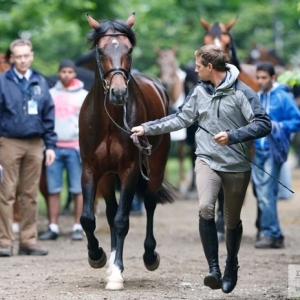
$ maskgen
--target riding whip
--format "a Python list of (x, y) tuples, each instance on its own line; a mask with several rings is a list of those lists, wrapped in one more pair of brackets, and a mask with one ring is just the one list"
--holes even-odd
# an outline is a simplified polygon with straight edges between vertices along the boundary
[[(253, 162), (249, 159), (241, 152), (237, 150), (229, 145), (226, 145), (237, 153), (241, 155), (249, 162), (254, 165), (262, 171), (268, 175), (274, 180), (276, 181), (282, 186), (288, 190), (292, 193), (294, 193), (294, 191), (293, 191), (286, 186), (281, 182), (266, 171)], [(200, 125), (198, 123), (198, 127), (203, 130), (207, 133), (211, 135), (212, 136), (214, 136), (214, 134), (213, 134), (206, 129)]]

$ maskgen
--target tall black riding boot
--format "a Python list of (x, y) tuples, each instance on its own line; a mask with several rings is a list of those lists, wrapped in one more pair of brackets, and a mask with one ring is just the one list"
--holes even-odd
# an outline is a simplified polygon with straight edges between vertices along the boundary
[(204, 285), (209, 287), (212, 289), (220, 289), (222, 285), (221, 272), (219, 267), (218, 256), (218, 240), (216, 227), (214, 218), (207, 220), (199, 216), (199, 230), (200, 236), (204, 251), (209, 267), (209, 273), (205, 276), (204, 281)]
[(242, 223), (241, 220), (239, 224), (235, 230), (231, 230), (227, 229), (226, 232), (226, 238), (227, 256), (226, 265), (224, 274), (222, 282), (222, 291), (225, 293), (230, 293), (235, 287), (237, 282), (238, 274), (238, 257), (237, 257), (240, 247), (242, 236), (243, 230)]

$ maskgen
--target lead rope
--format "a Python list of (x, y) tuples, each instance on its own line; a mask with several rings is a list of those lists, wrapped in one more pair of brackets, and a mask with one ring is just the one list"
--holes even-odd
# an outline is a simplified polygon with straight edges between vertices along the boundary
[[(152, 145), (150, 144), (148, 140), (145, 136), (141, 137), (138, 137), (137, 134), (133, 134), (133, 142), (135, 146), (139, 149), (139, 164), (140, 172), (142, 176), (145, 180), (150, 180), (150, 171), (148, 158), (151, 154)], [(127, 130), (126, 130), (117, 124), (110, 115), (107, 109), (106, 105), (107, 93), (105, 95), (104, 103), (104, 107), (106, 112), (108, 116), (115, 126), (119, 128), (122, 131), (130, 135), (132, 135), (132, 133), (128, 125), (126, 118), (127, 111), (126, 108), (126, 103), (124, 103), (123, 108), (124, 113), (123, 114), (123, 118), (124, 126), (125, 126)], [(146, 176), (143, 169), (143, 164), (145, 166), (146, 172)]]
[[(135, 145), (139, 150), (139, 162), (140, 172), (142, 176), (145, 180), (150, 180), (150, 172), (148, 156), (152, 155), (151, 154), (152, 145), (151, 145), (146, 137), (147, 136), (138, 137), (137, 134), (133, 134), (133, 142)], [(124, 111), (123, 116), (123, 122), (126, 128), (130, 133), (131, 135), (131, 131), (129, 127), (126, 119), (127, 111), (126, 107), (126, 103), (124, 103), (123, 108)], [(145, 166), (146, 172), (146, 176), (144, 173), (143, 168), (143, 164)]]

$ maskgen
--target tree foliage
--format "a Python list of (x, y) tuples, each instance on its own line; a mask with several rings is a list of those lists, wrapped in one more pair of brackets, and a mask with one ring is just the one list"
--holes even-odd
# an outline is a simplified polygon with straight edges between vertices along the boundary
[(134, 52), (134, 68), (157, 75), (154, 47), (169, 48), (177, 45), (179, 49), (178, 55), (180, 64), (185, 64), (194, 60), (194, 51), (202, 45), (204, 30), (199, 23), (199, 19), (203, 18), (211, 23), (218, 22), (226, 23), (233, 18), (237, 18), (237, 22), (232, 31), (241, 61), (245, 60), (253, 43), (257, 43), (263, 45), (270, 49), (277, 48), (286, 62), (296, 62), (295, 58), (300, 56), (298, 36), (299, 32), (299, 4), (293, 0), (268, 0), (264, 1), (256, 0), (241, 1), (237, 0), (204, 0), (200, 1), (188, 0), (153, 0), (149, 1), (139, 0), (117, 0), (113, 1), (99, 0), (79, 0), (66, 2), (57, 0), (16, 0), (12, 1), (0, 0), (0, 28), (1, 34), (0, 51), (4, 53), (12, 40), (19, 37), (26, 37), (31, 39), (34, 46), (35, 56), (34, 67), (45, 74), (52, 74), (56, 72), (58, 63), (62, 58), (70, 58), (75, 59), (87, 51), (86, 36), (90, 29), (86, 20), (86, 12), (90, 13), (97, 20), (120, 18), (126, 20), (132, 12), (136, 12), (136, 22), (133, 28), (137, 31), (138, 44)]

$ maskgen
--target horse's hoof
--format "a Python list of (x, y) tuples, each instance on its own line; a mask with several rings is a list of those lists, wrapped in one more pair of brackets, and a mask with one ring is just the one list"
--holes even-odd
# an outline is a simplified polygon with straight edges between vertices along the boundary
[(160, 262), (160, 257), (158, 253), (156, 253), (156, 259), (154, 263), (150, 265), (148, 265), (145, 263), (144, 263), (147, 270), (152, 271), (156, 270), (159, 266)]
[(108, 290), (123, 290), (124, 288), (123, 283), (123, 279), (122, 281), (118, 281), (110, 282), (107, 283), (105, 289)]
[(103, 248), (99, 248), (98, 251), (101, 250), (102, 252), (102, 254), (99, 260), (92, 260), (89, 256), (88, 259), (89, 265), (93, 268), (100, 268), (104, 267), (107, 261), (107, 257), (105, 252), (101, 249)]

